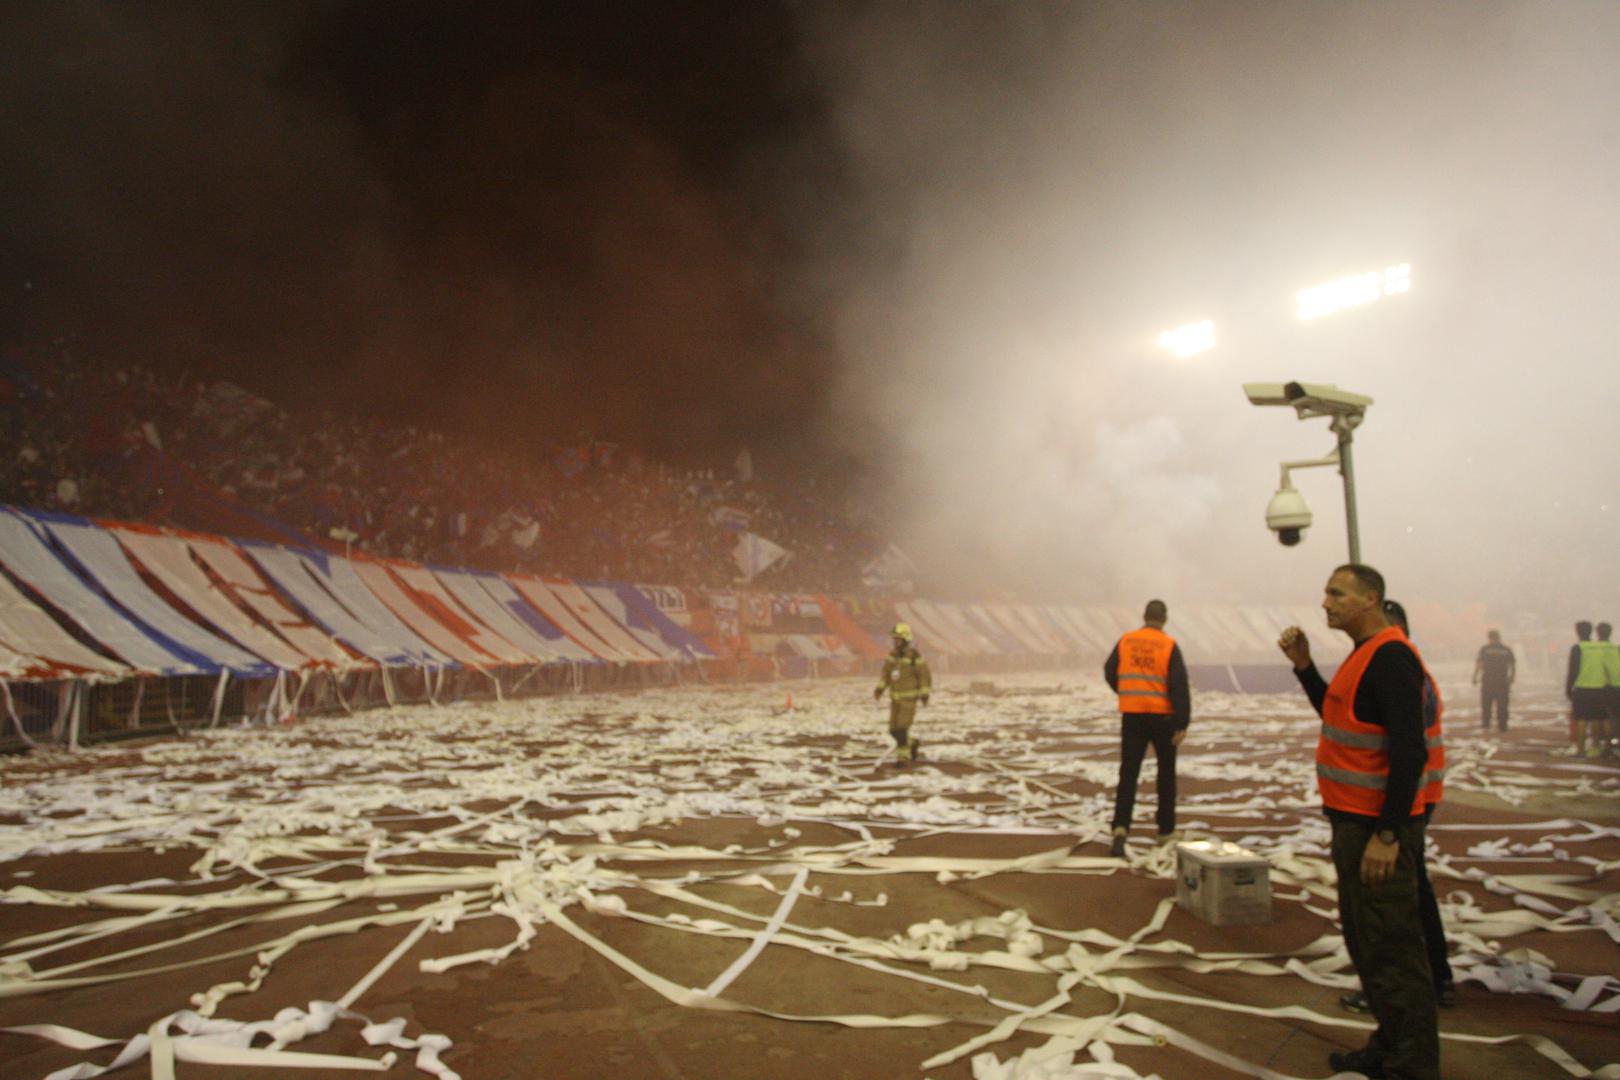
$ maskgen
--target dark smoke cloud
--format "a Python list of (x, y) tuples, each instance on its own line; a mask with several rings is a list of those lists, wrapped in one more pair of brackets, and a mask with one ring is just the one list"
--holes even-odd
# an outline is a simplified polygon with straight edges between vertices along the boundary
[[(864, 461), (863, 497), (942, 588), (1059, 591), (1094, 600), (1300, 601), (1344, 554), (1337, 479), (1322, 470), (1298, 476), (1318, 520), (1300, 549), (1281, 551), (1260, 522), (1280, 461), (1325, 453), (1326, 430), (1246, 405), (1237, 384), (1267, 378), (1335, 382), (1378, 399), (1357, 440), (1364, 550), (1406, 597), (1565, 617), (1619, 615), (1620, 496), (1607, 443), (1620, 388), (1608, 308), (1620, 265), (1613, 104), (1620, 96), (1620, 8), (1599, 0), (1518, 3), (430, 4), (9, 3), (0, 14), (0, 316), (36, 331), (81, 330), (124, 356), (238, 380), (263, 392), (462, 430), (514, 447), (542, 447), (585, 426), (665, 455), (765, 454)], [(1288, 299), (1299, 286), (1402, 260), (1413, 264), (1413, 293), (1304, 327), (1292, 320)], [(1159, 329), (1206, 316), (1220, 324), (1221, 349), (1184, 364), (1154, 347)]]
[(9, 153), (2, 276), (8, 319), (39, 333), (81, 332), (109, 352), (174, 370), (229, 377), (284, 401), (300, 399), (463, 431), (523, 450), (589, 429), (670, 456), (701, 459), (774, 440), (799, 448), (818, 403), (822, 354), (812, 329), (779, 307), (770, 287), (770, 266), (791, 254), (791, 240), (761, 215), (748, 153), (772, 132), (813, 122), (813, 106), (783, 66), (792, 28), (773, 6), (742, 17), (725, 5), (626, 4), (593, 13), (581, 5), (376, 3), (67, 3), (7, 6), (0, 136)]

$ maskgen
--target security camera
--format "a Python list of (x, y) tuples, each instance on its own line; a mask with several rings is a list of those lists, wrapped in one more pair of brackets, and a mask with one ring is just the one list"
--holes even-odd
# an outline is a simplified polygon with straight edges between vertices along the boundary
[(1290, 400), (1286, 394), (1285, 383), (1260, 383), (1243, 383), (1243, 388), (1251, 404), (1259, 406), (1290, 404)]
[(1295, 407), (1302, 416), (1324, 414), (1362, 414), (1374, 400), (1369, 396), (1341, 390), (1332, 384), (1318, 384), (1296, 382), (1284, 384), (1282, 389), (1285, 402)]
[(1302, 495), (1285, 480), (1269, 502), (1266, 513), (1266, 526), (1277, 533), (1278, 541), (1284, 546), (1294, 546), (1300, 543), (1304, 532), (1312, 523), (1312, 514)]

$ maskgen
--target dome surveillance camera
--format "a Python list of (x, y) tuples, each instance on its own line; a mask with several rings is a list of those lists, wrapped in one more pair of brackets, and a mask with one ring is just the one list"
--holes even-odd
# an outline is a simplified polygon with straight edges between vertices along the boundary
[(1277, 534), (1279, 542), (1285, 546), (1294, 546), (1300, 543), (1304, 532), (1312, 522), (1312, 515), (1302, 495), (1289, 484), (1285, 482), (1272, 497), (1266, 511), (1266, 525)]

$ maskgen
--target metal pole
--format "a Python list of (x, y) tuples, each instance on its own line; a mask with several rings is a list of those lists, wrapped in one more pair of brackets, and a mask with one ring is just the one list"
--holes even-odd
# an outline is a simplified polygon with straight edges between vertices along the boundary
[(1343, 480), (1350, 563), (1361, 563), (1358, 522), (1351, 446), (1352, 438), (1352, 428), (1336, 422), (1334, 426), (1337, 431), (1340, 471)]

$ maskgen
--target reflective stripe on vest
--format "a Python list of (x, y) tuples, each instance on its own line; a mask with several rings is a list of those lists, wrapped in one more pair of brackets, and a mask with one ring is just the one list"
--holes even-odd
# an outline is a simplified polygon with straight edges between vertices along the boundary
[(1171, 656), (1176, 642), (1162, 631), (1151, 627), (1144, 627), (1123, 635), (1118, 644), (1117, 691), (1121, 713), (1169, 715), (1174, 711), (1168, 691), (1168, 676)]
[(1362, 643), (1338, 669), (1323, 702), (1322, 723), (1316, 756), (1319, 791), (1327, 808), (1374, 817), (1381, 815), (1388, 778), (1388, 733), (1382, 726), (1361, 721), (1355, 714), (1355, 700), (1364, 672), (1379, 648), (1395, 640), (1411, 648), (1423, 671), (1422, 706), (1428, 755), (1411, 810), (1411, 816), (1420, 816), (1425, 808), (1441, 801), (1446, 764), (1442, 722), (1443, 708), (1436, 685), (1418, 653), (1397, 627), (1389, 627)]
[(1437, 684), (1418, 651), (1413, 645), (1413, 651), (1424, 671), (1424, 701), (1425, 745), (1428, 751), (1425, 769), (1419, 781), (1419, 800), (1426, 808), (1437, 805), (1442, 801), (1444, 792), (1444, 779), (1448, 771), (1442, 721), (1443, 705)]

